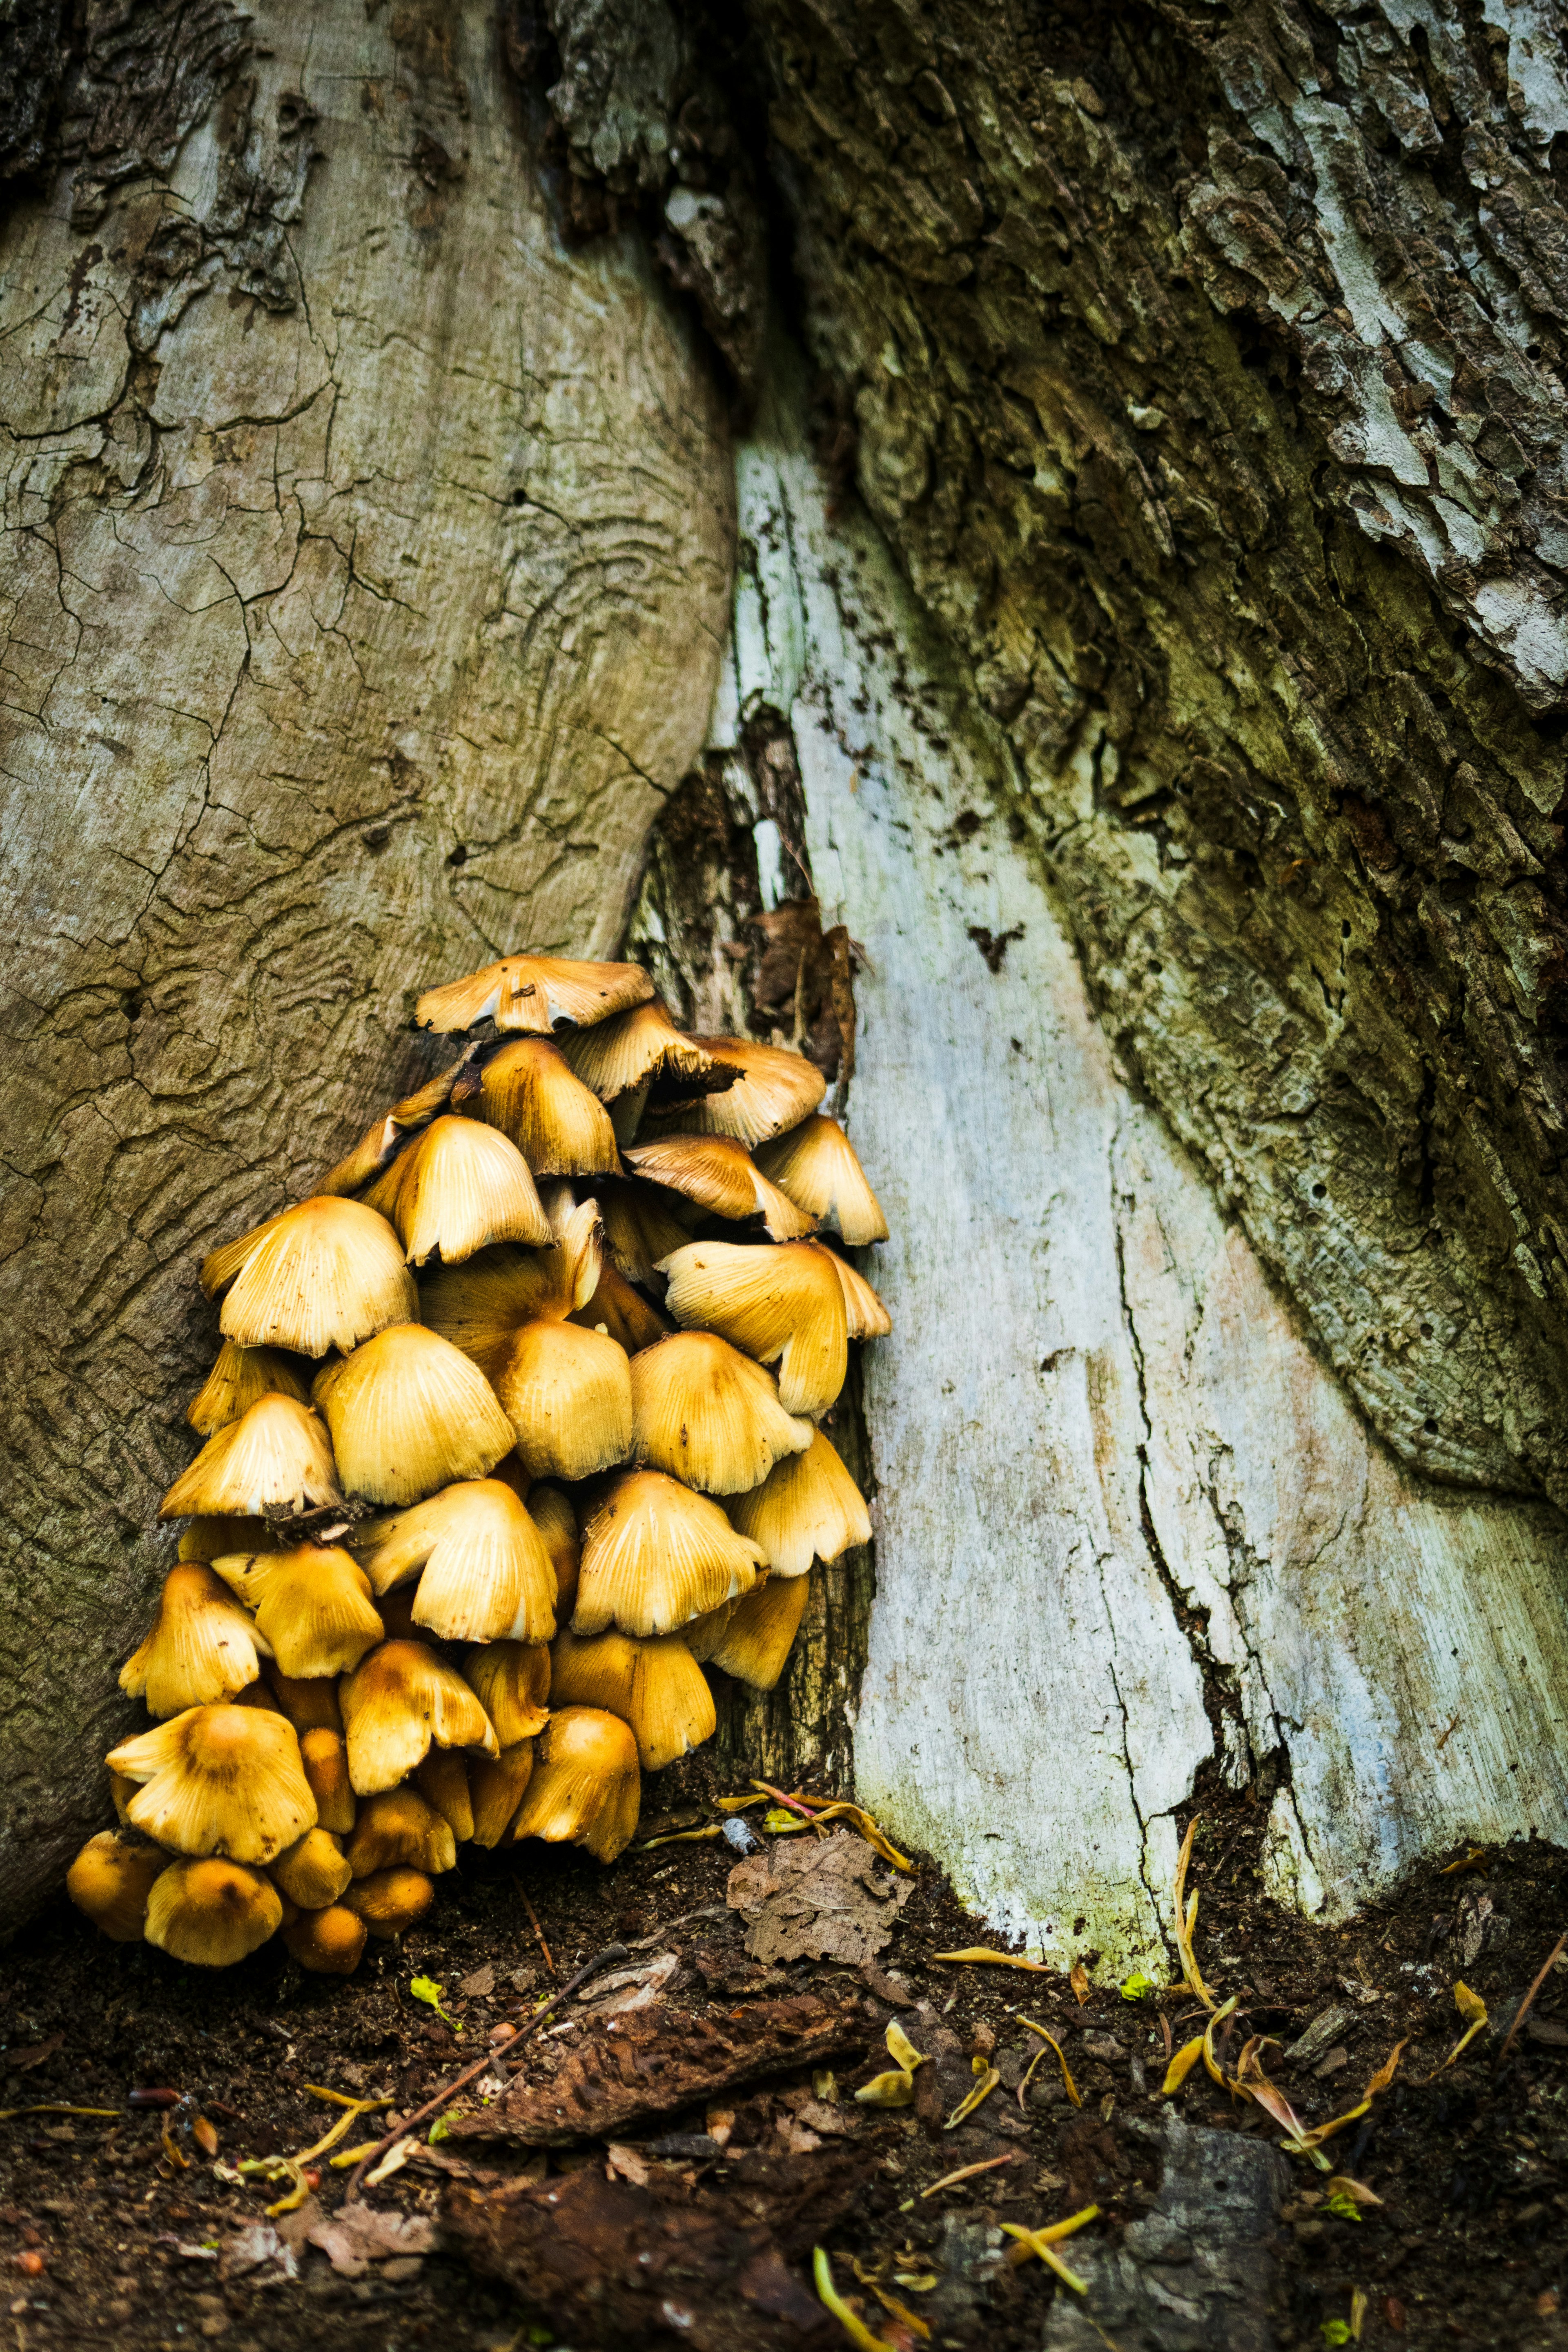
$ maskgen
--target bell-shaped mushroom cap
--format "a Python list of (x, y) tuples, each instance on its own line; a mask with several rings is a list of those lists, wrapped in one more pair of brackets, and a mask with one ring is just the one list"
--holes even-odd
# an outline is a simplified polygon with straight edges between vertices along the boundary
[(153, 1884), (168, 1867), (170, 1858), (160, 1848), (137, 1836), (105, 1830), (88, 1841), (67, 1872), (66, 1889), (70, 1901), (106, 1936), (119, 1942), (141, 1941), (143, 1935), (148, 1900)]
[(282, 1672), (275, 1659), (263, 1669), (263, 1687), (269, 1692), (279, 1712), (285, 1716), (301, 1738), (308, 1731), (323, 1727), (341, 1736), (342, 1727), (335, 1672), (322, 1676), (289, 1676)]
[(871, 1541), (871, 1526), (864, 1497), (830, 1442), (819, 1430), (805, 1453), (781, 1460), (760, 1487), (733, 1498), (727, 1507), (733, 1524), (758, 1545), (775, 1576), (791, 1579), (805, 1576), (815, 1558), (830, 1563), (850, 1549)]
[(177, 1555), (180, 1564), (195, 1562), (208, 1565), (218, 1557), (237, 1553), (257, 1553), (283, 1548), (283, 1538), (266, 1518), (258, 1517), (192, 1517), (181, 1532)]
[(737, 1068), (742, 1075), (727, 1088), (649, 1111), (645, 1123), (649, 1132), (684, 1132), (732, 1136), (750, 1148), (788, 1130), (816, 1108), (826, 1091), (825, 1076), (801, 1055), (737, 1037), (703, 1035), (689, 1040), (721, 1068)]
[(681, 1332), (630, 1360), (637, 1459), (710, 1494), (730, 1495), (759, 1486), (780, 1457), (806, 1449), (814, 1433), (810, 1422), (793, 1418), (782, 1408), (773, 1379), (763, 1367), (720, 1339), (705, 1332)]
[(457, 1843), (468, 1843), (473, 1836), (474, 1813), (468, 1783), (468, 1766), (459, 1751), (431, 1748), (413, 1777), (419, 1794), (447, 1823)]
[(367, 1935), (365, 1922), (342, 1905), (335, 1905), (318, 1911), (303, 1911), (296, 1921), (283, 1928), (280, 1938), (292, 1958), (307, 1971), (346, 1976), (353, 1973), (362, 1956)]
[(567, 1318), (584, 1328), (602, 1331), (622, 1347), (628, 1357), (668, 1336), (674, 1327), (627, 1282), (608, 1260), (602, 1266), (598, 1285), (587, 1305)]
[(298, 1515), (311, 1507), (342, 1503), (327, 1431), (317, 1412), (292, 1398), (275, 1391), (261, 1398), (240, 1420), (216, 1432), (169, 1490), (160, 1509), (160, 1517), (260, 1516), (268, 1506)]
[(573, 1483), (620, 1464), (632, 1450), (633, 1412), (630, 1368), (626, 1351), (607, 1336), (563, 1322), (535, 1320), (517, 1332), (496, 1379), (496, 1392), (514, 1431), (518, 1456), (530, 1477), (554, 1476)]
[(259, 1671), (258, 1654), (270, 1654), (267, 1642), (211, 1570), (202, 1565), (175, 1566), (164, 1580), (154, 1627), (121, 1671), (119, 1686), (130, 1696), (143, 1698), (151, 1715), (163, 1718), (195, 1706), (228, 1699), (257, 1679)]
[(390, 1164), (408, 1135), (418, 1130), (447, 1108), (458, 1083), (469, 1070), (479, 1047), (470, 1044), (454, 1062), (374, 1122), (350, 1153), (320, 1181), (318, 1194), (342, 1197), (357, 1193)]
[(557, 1580), (556, 1616), (559, 1623), (569, 1617), (574, 1603), (580, 1570), (581, 1548), (577, 1517), (572, 1501), (561, 1487), (542, 1482), (527, 1488), (526, 1506), (544, 1541)]
[(533, 1643), (548, 1642), (554, 1631), (556, 1580), (542, 1537), (510, 1485), (495, 1479), (459, 1482), (396, 1517), (366, 1524), (356, 1536), (372, 1585), (378, 1594), (419, 1575), (413, 1621), (443, 1640), (485, 1642), (506, 1638)]
[(626, 1473), (608, 1484), (585, 1526), (573, 1629), (580, 1636), (594, 1635), (613, 1624), (627, 1634), (642, 1637), (672, 1633), (694, 1618), (751, 1588), (766, 1556), (756, 1542), (736, 1532), (719, 1506), (660, 1472), (645, 1470)]
[(304, 1911), (321, 1910), (336, 1902), (354, 1875), (339, 1837), (318, 1825), (275, 1859), (268, 1873), (279, 1890)]
[(888, 1239), (887, 1219), (851, 1143), (836, 1119), (814, 1113), (784, 1134), (758, 1148), (756, 1160), (763, 1173), (798, 1207), (826, 1229), (837, 1231), (847, 1246), (858, 1247)]
[(569, 1176), (619, 1172), (619, 1155), (614, 1129), (601, 1101), (573, 1072), (559, 1048), (544, 1038), (526, 1038), (506, 1045), (486, 1064), (479, 1083), (479, 1107), (482, 1118), (511, 1140), (536, 1176)]
[(467, 1683), (422, 1643), (388, 1642), (370, 1654), (341, 1688), (351, 1783), (361, 1798), (393, 1789), (417, 1769), (432, 1743), (443, 1748), (479, 1748), (492, 1757), (499, 1751), (496, 1735), (479, 1702)]
[(395, 1235), (386, 1220), (363, 1203), (324, 1196), (314, 1196), (207, 1256), (201, 1279), (209, 1297), (227, 1289), (220, 1318), (222, 1334), (248, 1347), (279, 1347), (318, 1359), (334, 1347), (347, 1351), (384, 1328), (411, 1319), (417, 1311), (416, 1296)]
[(226, 1558), (215, 1562), (215, 1572), (256, 1616), (257, 1627), (284, 1675), (294, 1681), (326, 1677), (353, 1670), (367, 1652), (383, 1639), (383, 1622), (372, 1604), (369, 1580), (350, 1553), (339, 1547), (307, 1544), (285, 1552)]
[(398, 1864), (353, 1882), (345, 1893), (342, 1905), (363, 1921), (371, 1935), (380, 1938), (395, 1938), (423, 1916), (434, 1899), (435, 1889), (431, 1878), (415, 1867)]
[(470, 1842), (489, 1850), (502, 1842), (517, 1811), (531, 1777), (534, 1758), (534, 1742), (530, 1738), (501, 1749), (498, 1759), (478, 1759), (470, 1769), (469, 1784), (473, 1811)]
[(316, 1804), (303, 1772), (296, 1733), (283, 1717), (254, 1707), (209, 1706), (195, 1707), (121, 1744), (107, 1759), (109, 1769), (142, 1783), (126, 1809), (130, 1823), (174, 1852), (191, 1856), (224, 1855), (242, 1863), (264, 1864), (316, 1823)]
[(626, 1724), (608, 1712), (574, 1706), (553, 1716), (538, 1741), (533, 1770), (511, 1828), (514, 1842), (532, 1835), (550, 1843), (578, 1843), (604, 1864), (616, 1860), (635, 1833), (640, 1807), (640, 1776), (636, 1739)]
[(441, 1813), (414, 1788), (405, 1785), (370, 1796), (362, 1807), (346, 1853), (353, 1877), (363, 1880), (384, 1869), (405, 1864), (434, 1875), (453, 1868), (457, 1860), (453, 1829)]
[(669, 1310), (683, 1327), (710, 1328), (763, 1363), (778, 1362), (779, 1401), (786, 1413), (818, 1416), (837, 1398), (847, 1370), (847, 1314), (833, 1254), (816, 1244), (795, 1243), (775, 1247), (703, 1241), (687, 1245), (665, 1261)]
[(550, 1248), (528, 1253), (513, 1249), (490, 1251), (463, 1267), (437, 1269), (426, 1276), (422, 1288), (422, 1309), (427, 1325), (468, 1356), (489, 1381), (496, 1378), (519, 1328), (535, 1319), (562, 1319), (584, 1306), (594, 1295), (601, 1275), (601, 1235), (596, 1204), (589, 1200), (574, 1207), (554, 1192), (551, 1202), (560, 1218)]
[(559, 1048), (575, 1075), (603, 1103), (609, 1103), (635, 1089), (645, 1087), (655, 1078), (690, 1082), (706, 1078), (712, 1066), (710, 1056), (678, 1029), (662, 1001), (656, 996), (588, 1029), (566, 1033)]
[(844, 1293), (849, 1338), (858, 1340), (889, 1335), (892, 1328), (891, 1316), (877, 1293), (858, 1271), (834, 1253), (833, 1262)]
[(561, 1024), (590, 1025), (652, 997), (653, 984), (646, 972), (635, 965), (525, 956), (504, 958), (467, 977), (426, 991), (416, 1003), (415, 1024), (442, 1032), (468, 1030), (487, 1017), (494, 1020), (498, 1033), (548, 1036)]
[(718, 1667), (753, 1688), (766, 1691), (774, 1687), (790, 1654), (809, 1595), (808, 1577), (771, 1578), (731, 1606), (721, 1622), (706, 1621), (689, 1635), (692, 1649), (703, 1662)]
[(188, 1424), (205, 1438), (241, 1418), (262, 1397), (272, 1392), (288, 1395), (305, 1404), (310, 1402), (309, 1378), (299, 1359), (274, 1348), (246, 1348), (232, 1340), (225, 1340), (203, 1387), (185, 1412)]
[(537, 1735), (548, 1719), (551, 1685), (549, 1647), (542, 1643), (500, 1641), (470, 1648), (463, 1660), (461, 1673), (481, 1704), (503, 1748)]
[(213, 1967), (233, 1966), (264, 1944), (280, 1927), (285, 1913), (278, 1892), (260, 1871), (222, 1859), (181, 1860), (166, 1866), (150, 1891), (144, 1931), (145, 1940), (186, 1964)]
[(673, 1213), (668, 1198), (640, 1181), (617, 1179), (603, 1181), (596, 1189), (606, 1252), (617, 1270), (628, 1282), (650, 1287), (661, 1281), (657, 1269), (662, 1259), (685, 1244), (689, 1235)]
[(710, 1689), (686, 1643), (675, 1635), (638, 1641), (613, 1630), (583, 1640), (564, 1628), (552, 1646), (552, 1674), (554, 1694), (563, 1704), (597, 1707), (617, 1716), (632, 1728), (643, 1770), (660, 1769), (705, 1741), (716, 1729), (716, 1716)]
[(547, 1245), (552, 1236), (528, 1164), (514, 1144), (492, 1127), (466, 1117), (447, 1115), (438, 1118), (403, 1150), (366, 1195), (366, 1205), (387, 1217), (405, 1244), (407, 1261), (421, 1266), (437, 1249), (447, 1265), (465, 1261), (484, 1246), (510, 1243)]
[(341, 1731), (320, 1727), (306, 1729), (300, 1736), (302, 1768), (317, 1805), (318, 1825), (340, 1837), (353, 1832), (356, 1818), (356, 1805), (348, 1773), (346, 1745)]
[(734, 1222), (762, 1216), (770, 1237), (778, 1242), (809, 1234), (816, 1222), (763, 1174), (744, 1145), (729, 1136), (677, 1134), (626, 1150), (626, 1160), (641, 1175), (685, 1197), (713, 1214)]
[(328, 1421), (342, 1480), (349, 1492), (383, 1504), (410, 1505), (453, 1481), (483, 1478), (512, 1446), (512, 1432), (492, 1389), (468, 1357), (433, 1331), (410, 1322), (381, 1334), (317, 1378), (318, 1401)]

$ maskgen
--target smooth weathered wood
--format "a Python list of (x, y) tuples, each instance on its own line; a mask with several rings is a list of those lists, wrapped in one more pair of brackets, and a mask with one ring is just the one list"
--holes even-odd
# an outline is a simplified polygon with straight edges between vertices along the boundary
[[(1093, 1948), (1106, 1970), (1160, 1958), (1176, 1842), (1172, 1817), (1209, 1760), (1269, 1803), (1268, 1881), (1310, 1910), (1341, 1917), (1419, 1853), (1457, 1840), (1568, 1831), (1563, 1722), (1568, 1645), (1560, 1603), (1568, 1545), (1550, 1507), (1458, 1495), (1421, 1481), (1369, 1429), (1192, 1161), (1116, 1070), (1058, 910), (1010, 818), (1005, 747), (864, 521), (828, 522), (801, 415), (784, 404), (739, 452), (741, 538), (755, 566), (738, 588), (735, 639), (717, 734), (763, 705), (788, 716), (804, 784), (812, 868), (825, 905), (868, 950), (849, 1129), (888, 1210), (893, 1238), (865, 1259), (897, 1318), (893, 1338), (867, 1351), (864, 1396), (879, 1504), (868, 1666), (854, 1729), (858, 1791), (894, 1831), (931, 1848), (989, 1918), (1057, 1958)], [(1087, 811), (1094, 778), (1084, 761), (1058, 781)]]
[(103, 1801), (100, 1758), (122, 1720), (113, 1685), (174, 1541), (150, 1531), (159, 1496), (192, 1448), (181, 1414), (216, 1341), (194, 1275), (201, 1252), (309, 1188), (370, 1114), (437, 1058), (403, 1028), (418, 989), (517, 945), (603, 954), (619, 934), (647, 824), (700, 743), (724, 621), (733, 517), (724, 418), (703, 353), (629, 237), (568, 256), (527, 162), (522, 108), (490, 6), (263, 1), (252, 21), (207, 6), (199, 73), (174, 21), (138, 23), (169, 85), (118, 102), (91, 162), (12, 211), (0, 254), (0, 454), (6, 474), (3, 556), (5, 1162), (3, 1206), (6, 1452), (0, 1680), (7, 1767), (0, 1808), (0, 1916), (12, 1922), (53, 1883)]

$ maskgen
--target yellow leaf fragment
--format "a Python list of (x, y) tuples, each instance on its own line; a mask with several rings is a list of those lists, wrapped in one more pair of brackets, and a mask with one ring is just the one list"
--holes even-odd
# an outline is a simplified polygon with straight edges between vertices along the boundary
[(879, 2074), (853, 2095), (856, 2103), (888, 2108), (902, 2108), (913, 2104), (915, 2090), (912, 2076), (908, 2071), (900, 2068)]
[(1036, 1973), (1052, 1973), (1043, 1963), (984, 1948), (968, 1948), (959, 1950), (938, 1953), (931, 1956), (934, 1960), (948, 1963), (978, 1964), (985, 1963), (1009, 1967)]
[(1075, 2107), (1081, 2107), (1082, 2100), (1071, 2075), (1069, 2067), (1060, 2045), (1054, 2035), (1042, 2024), (1028, 2017), (1020, 2015), (1017, 2021), (1040, 2036), (1054, 2053), (1059, 2064), (1068, 2096)]
[(1001, 2082), (1000, 2073), (993, 2066), (986, 2066), (974, 2087), (957, 2106), (943, 2126), (948, 2131), (954, 2129), (980, 2106)]
[(1453, 2065), (1471, 2042), (1486, 2028), (1489, 2019), (1486, 2003), (1460, 1980), (1454, 1985), (1455, 2005), (1467, 2022), (1466, 2030), (1457, 2043), (1427, 2080), (1435, 2079), (1436, 2074)]
[(1215, 2007), (1215, 1997), (1203, 1979), (1195, 1957), (1193, 1941), (1199, 1899), (1195, 1891), (1189, 1905), (1185, 1897), (1185, 1882), (1199, 1816), (1194, 1815), (1186, 1831), (1178, 1857), (1173, 1884), (1174, 1915), (1174, 1936), (1182, 1965), (1184, 1980), (1195, 1996), (1211, 2011)]
[(1205, 2053), (1205, 2035), (1199, 2034), (1177, 2050), (1171, 2058), (1162, 2086), (1162, 2095), (1170, 2096), (1179, 2090)]
[(1031, 2231), (1021, 2225), (1004, 2222), (1001, 2226), (1004, 2231), (1024, 2245), (1057, 2274), (1064, 2283), (1078, 2294), (1087, 2294), (1087, 2283), (1056, 2252), (1054, 2245), (1045, 2232)]
[(1080, 2006), (1084, 2005), (1089, 1998), (1089, 1983), (1087, 1972), (1081, 1961), (1075, 1961), (1068, 1977), (1068, 1982)]
[(931, 2334), (930, 2326), (890, 2293), (873, 2282), (870, 2289), (885, 2310), (905, 2326), (922, 2342), (929, 2341)]
[(833, 2316), (837, 2320), (859, 2352), (893, 2352), (885, 2339), (875, 2335), (843, 2299), (835, 2286), (827, 2255), (820, 2246), (813, 2252), (813, 2275), (819, 2299)]
[(886, 2047), (896, 2064), (910, 2074), (918, 2067), (926, 2063), (925, 2055), (915, 2049), (895, 2019), (888, 2026), (885, 2037)]

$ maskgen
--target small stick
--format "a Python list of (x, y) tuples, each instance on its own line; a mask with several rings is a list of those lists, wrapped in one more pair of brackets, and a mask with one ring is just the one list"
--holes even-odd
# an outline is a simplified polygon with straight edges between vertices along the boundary
[(1008, 2151), (996, 2157), (970, 2165), (947, 2175), (919, 2193), (921, 2199), (927, 2199), (940, 2191), (977, 2175), (1015, 2161), (1015, 2151)]
[(502, 2067), (512, 2072), (512, 2054), (537, 2029), (550, 2010), (595, 1976), (629, 1958), (628, 1947), (617, 1942), (607, 1945), (541, 2004), (532, 2016), (507, 2045), (488, 2051), (366, 2152), (349, 2179), (343, 2203), (356, 2200), (365, 2171), (401, 2139), (435, 2116), (449, 2100), (488, 2069)]
[(1568, 1931), (1564, 1931), (1531, 1984), (1517, 2010), (1495, 2064), (1494, 2073), (1500, 2071), (1510, 2050), (1519, 2031), (1546, 1977), (1568, 1943)]
[(519, 1892), (540, 1945), (546, 1964), (552, 1977), (556, 1977), (558, 1973), (534, 1908), (525, 1890), (519, 1881)]

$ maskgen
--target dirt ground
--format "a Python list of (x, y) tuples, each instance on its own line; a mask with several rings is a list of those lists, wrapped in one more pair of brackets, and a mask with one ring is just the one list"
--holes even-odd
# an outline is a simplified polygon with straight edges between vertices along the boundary
[[(719, 1839), (631, 1851), (608, 1872), (574, 1853), (529, 1846), (514, 1861), (464, 1852), (428, 1922), (342, 1981), (303, 1976), (276, 1943), (237, 1969), (208, 1975), (100, 1937), (64, 1905), (10, 1945), (0, 1962), (0, 2084), (9, 2109), (42, 2102), (114, 2110), (107, 2116), (13, 2113), (0, 2126), (0, 2243), (7, 2352), (94, 2342), (144, 2352), (215, 2340), (237, 2352), (294, 2348), (499, 2352), (560, 2341), (550, 2310), (526, 2309), (454, 2251), (342, 2269), (301, 2243), (295, 2278), (235, 2268), (234, 2246), (282, 2189), (226, 2178), (245, 2158), (310, 2147), (338, 2116), (305, 2086), (388, 2097), (407, 2113), (582, 1960), (613, 1938), (679, 1956), (665, 2000), (735, 2017), (737, 1997), (810, 1992), (855, 2000), (865, 2043), (830, 2073), (781, 2077), (731, 2096), (731, 2146), (714, 2148), (707, 2101), (639, 2136), (647, 2166), (717, 2194), (740, 2148), (865, 2147), (861, 2186), (826, 2238), (837, 2283), (886, 2342), (923, 2340), (875, 2296), (878, 2285), (929, 2326), (932, 2344), (1039, 2347), (1058, 2287), (1038, 2262), (997, 2263), (997, 2224), (1039, 2225), (1096, 2201), (1101, 2217), (1061, 2252), (1114, 2242), (1159, 2191), (1161, 2113), (1276, 2143), (1279, 2128), (1195, 2071), (1173, 2104), (1159, 2095), (1168, 2052), (1200, 2028), (1201, 2011), (1183, 1988), (1131, 1999), (1102, 1987), (1080, 2002), (1066, 1978), (934, 1962), (935, 1951), (997, 1940), (963, 1913), (938, 1871), (922, 1863), (889, 1946), (862, 1971), (810, 1961), (764, 1969), (747, 1958), (724, 1895), (736, 1854)], [(1550, 1973), (1501, 2068), (1502, 2030), (1568, 1921), (1568, 1857), (1538, 1843), (1427, 1868), (1346, 1930), (1316, 1930), (1261, 1897), (1254, 1867), (1260, 1809), (1236, 1801), (1204, 1816), (1194, 1853), (1200, 1961), (1219, 1996), (1241, 1995), (1244, 2033), (1269, 2033), (1288, 2051), (1327, 2010), (1342, 2012), (1306, 2064), (1269, 2055), (1270, 2072), (1309, 2124), (1344, 2111), (1400, 2040), (1407, 2042), (1394, 2085), (1325, 2151), (1382, 2203), (1324, 2202), (1328, 2176), (1295, 2159), (1268, 2320), (1285, 2347), (1360, 2341), (1559, 2351), (1568, 2331), (1568, 1965)], [(856, 2106), (851, 2093), (889, 2063), (883, 2034), (894, 2015), (929, 2062), (932, 2092), (903, 2113)], [(439, 2147), (367, 2195), (376, 2209), (439, 2220), (458, 2175)], [(712, 1816), (716, 1786), (700, 1757), (653, 1783), (643, 1825)], [(1045, 2044), (1016, 2022), (1023, 2011), (1057, 2034), (1083, 2104), (1072, 2105), (1049, 2050), (1018, 2099), (1025, 2069)], [(1450, 2068), (1441, 2064), (1463, 2031), (1456, 1979), (1487, 2003), (1490, 2022)], [(974, 2116), (947, 2130), (948, 2102), (973, 2084), (976, 2056), (1002, 2077)], [(606, 2161), (602, 2144), (533, 2157), (532, 2173), (569, 2174)], [(441, 1982), (458, 2036), (409, 1991), (418, 1975)], [(330, 2216), (347, 2176), (322, 2164), (311, 2215)], [(921, 2193), (950, 2172), (1001, 2156), (988, 2169), (928, 2198)], [(133, 2103), (148, 2090), (190, 2095), (181, 2109)], [(198, 2112), (216, 2130), (216, 2154), (204, 2152), (191, 2126)], [(187, 2169), (171, 2166), (162, 2137), (170, 2116)], [(963, 2250), (984, 2245), (990, 2260), (965, 2276)], [(489, 1964), (492, 1990), (458, 1990)], [(803, 2342), (847, 2341), (832, 2325)]]

